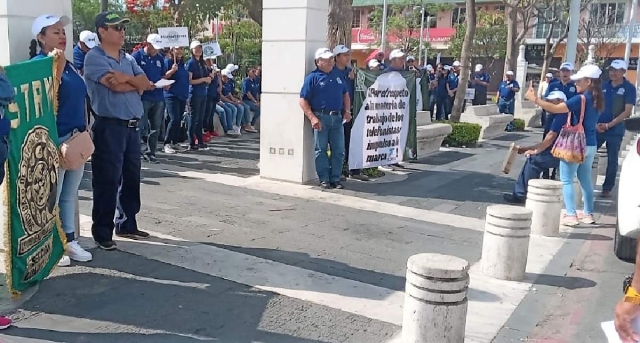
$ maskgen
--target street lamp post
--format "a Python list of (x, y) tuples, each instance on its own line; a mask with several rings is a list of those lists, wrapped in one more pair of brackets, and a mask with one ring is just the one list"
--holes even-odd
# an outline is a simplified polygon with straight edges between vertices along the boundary
[(423, 32), (424, 28), (425, 12), (424, 6), (422, 6), (421, 8), (420, 6), (421, 16), (420, 36), (419, 43), (419, 55), (418, 66), (421, 60), (422, 62), (423, 44)]
[[(430, 44), (430, 28), (432, 17), (428, 15), (427, 20), (426, 37), (425, 41), (426, 39), (427, 44)], [(427, 66), (428, 54), (428, 48), (425, 48), (425, 58), (423, 64), (424, 68), (425, 67)]]
[(100, 2), (100, 6), (101, 12), (107, 11), (108, 9), (108, 0), (101, 0)]
[(384, 53), (385, 49), (386, 33), (387, 11), (387, 0), (383, 0), (383, 9), (381, 31), (381, 39), (380, 50)]
[(633, 25), (636, 21), (635, 16), (636, 9), (638, 5), (638, 0), (633, 0), (627, 25), (627, 39), (625, 47), (625, 62), (629, 63), (633, 36)]
[(578, 25), (580, 20), (581, 0), (571, 0), (570, 5), (570, 13), (569, 30), (567, 40), (566, 48), (565, 61), (575, 63), (577, 55), (578, 33)]

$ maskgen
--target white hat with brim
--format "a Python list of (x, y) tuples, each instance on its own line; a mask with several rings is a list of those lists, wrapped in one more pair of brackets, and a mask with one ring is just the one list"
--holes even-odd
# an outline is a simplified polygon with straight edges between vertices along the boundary
[(407, 61), (415, 61), (415, 57), (411, 55), (407, 56)]
[(553, 74), (552, 73), (548, 73), (544, 76), (548, 78), (553, 78)]
[(571, 80), (575, 80), (574, 81), (587, 78), (594, 79), (596, 79), (600, 77), (602, 73), (601, 69), (596, 65), (585, 65), (579, 69), (575, 74), (571, 76)]
[(224, 69), (221, 71), (221, 75), (228, 77), (229, 79), (233, 79), (234, 78), (231, 72), (232, 71), (226, 70), (228, 69)]
[(627, 64), (624, 60), (618, 59), (612, 61), (609, 67), (610, 68), (621, 70), (628, 70), (628, 68)]
[(454, 61), (453, 63), (453, 67), (460, 67), (461, 65), (462, 64), (458, 61)]
[(97, 44), (97, 35), (91, 31), (85, 30), (80, 33), (79, 37), (79, 41), (83, 42), (85, 46), (90, 49), (94, 48)]
[(370, 68), (374, 68), (379, 66), (380, 64), (380, 62), (376, 59), (371, 59), (368, 63), (368, 67)]
[(320, 59), (329, 59), (333, 57), (335, 55), (327, 48), (321, 48), (317, 49), (314, 55), (315, 56), (315, 60)]
[(514, 76), (514, 72), (512, 71), (507, 71), (505, 74), (505, 75), (510, 76)]
[(227, 64), (225, 68), (225, 69), (231, 71), (229, 72), (233, 72), (239, 69), (239, 66), (234, 64)]
[(569, 62), (565, 62), (563, 63), (562, 63), (559, 69), (562, 70), (564, 69), (572, 71), (575, 70), (573, 63)]
[(389, 59), (401, 58), (405, 56), (405, 53), (403, 52), (399, 49), (393, 49), (389, 55)]
[(59, 22), (63, 26), (67, 26), (72, 22), (68, 16), (64, 15), (60, 17), (50, 14), (40, 16), (35, 19), (32, 25), (32, 33), (35, 37), (42, 32), (42, 30), (46, 28)]
[(197, 47), (198, 46), (202, 46), (201, 42), (197, 40), (195, 40), (190, 43), (190, 49), (193, 49)]
[(340, 54), (348, 53), (351, 50), (344, 45), (337, 45), (333, 50), (333, 55), (336, 56)]
[(548, 100), (558, 100), (567, 101), (567, 98), (565, 94), (561, 91), (553, 91), (545, 98)]
[(475, 67), (475, 71), (478, 72), (482, 70), (483, 68), (482, 64), (477, 64)]
[(452, 67), (448, 65), (444, 65), (443, 68), (445, 70), (451, 70), (452, 68)]
[(429, 71), (433, 70), (433, 66), (431, 64), (427, 64), (426, 69), (428, 71)]
[(163, 42), (161, 36), (158, 34), (149, 34), (146, 41), (151, 45), (154, 47), (152, 48), (159, 50), (164, 48)]

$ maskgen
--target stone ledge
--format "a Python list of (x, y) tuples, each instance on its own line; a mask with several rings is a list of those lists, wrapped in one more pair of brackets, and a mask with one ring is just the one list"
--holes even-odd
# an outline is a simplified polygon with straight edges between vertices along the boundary
[(442, 123), (434, 123), (427, 125), (417, 126), (417, 157), (420, 158), (424, 157), (439, 151), (439, 150), (445, 137), (451, 133), (452, 129), (451, 125)]
[(431, 115), (429, 111), (417, 111), (416, 116), (416, 126), (418, 127), (428, 125), (432, 123), (431, 119)]
[(461, 117), (461, 121), (465, 122), (478, 124), (482, 126), (480, 134), (479, 141), (490, 139), (502, 135), (507, 124), (513, 120), (514, 116), (503, 114), (499, 114), (498, 111), (497, 105), (493, 104), (487, 104), (489, 105), (473, 106), (468, 107)]
[(515, 115), (515, 119), (519, 119), (524, 120), (526, 128), (538, 128), (542, 127), (541, 122), (542, 113), (542, 109), (536, 108), (523, 108), (516, 111)]

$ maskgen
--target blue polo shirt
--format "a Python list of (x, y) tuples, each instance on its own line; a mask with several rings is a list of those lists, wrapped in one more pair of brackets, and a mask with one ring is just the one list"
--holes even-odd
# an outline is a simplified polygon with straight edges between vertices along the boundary
[[(589, 91), (583, 94), (586, 99), (586, 108), (583, 123), (587, 146), (596, 146), (596, 125), (598, 121), (599, 114), (593, 103), (593, 94)], [(578, 124), (582, 106), (580, 93), (567, 101), (566, 104), (572, 115), (571, 121), (573, 126)], [(564, 122), (566, 125), (567, 114), (558, 116), (564, 118)]]
[(448, 83), (449, 74), (445, 75), (440, 75), (437, 80), (437, 88), (436, 93), (438, 97), (448, 97), (448, 92), (446, 86)]
[[(604, 111), (602, 112), (598, 121), (600, 123), (608, 123), (624, 112), (626, 105), (634, 105), (636, 100), (636, 87), (625, 78), (619, 86), (613, 86), (611, 81), (608, 81), (603, 87), (603, 92), (605, 103)], [(625, 132), (624, 121), (606, 131), (602, 134), (609, 136), (623, 136)]]
[[(189, 74), (183, 61), (181, 59), (178, 63), (178, 70), (168, 79), (176, 81), (171, 85), (170, 85), (169, 89), (164, 91), (164, 97), (167, 98), (176, 97), (180, 99), (185, 100), (189, 97)], [(173, 59), (166, 58), (165, 61), (165, 65), (167, 66), (167, 70), (171, 69), (174, 63)]]
[[(483, 73), (474, 73), (474, 79), (477, 80), (489, 83), (491, 78), (489, 74), (485, 72), (481, 72)], [(487, 92), (487, 86), (480, 84), (472, 84), (474, 89), (478, 92)]]
[[(205, 77), (209, 76), (209, 72), (207, 67), (199, 61), (193, 58), (188, 61), (186, 66), (188, 71), (192, 74), (191, 79), (194, 80)], [(205, 83), (201, 83), (196, 85), (191, 85), (189, 90), (190, 94), (194, 95), (198, 95), (207, 96), (207, 89), (208, 85)]]
[(312, 111), (342, 111), (344, 108), (344, 101), (343, 96), (348, 92), (346, 84), (338, 73), (333, 72), (325, 73), (319, 69), (315, 69), (305, 77), (300, 93), (300, 97), (308, 101)]
[(447, 83), (449, 85), (449, 89), (452, 90), (457, 89), (459, 84), (459, 76), (457, 75), (452, 71), (448, 74)]
[(351, 80), (349, 76), (352, 70), (352, 68), (348, 66), (344, 69), (340, 69), (336, 66), (334, 66), (334, 71), (338, 73), (343, 81), (346, 83), (347, 90), (350, 98), (351, 104), (353, 104), (354, 98), (354, 80)]
[(510, 101), (514, 99), (515, 95), (515, 92), (511, 89), (514, 88), (520, 88), (520, 87), (518, 83), (514, 78), (514, 80), (508, 81), (502, 81), (499, 86), (498, 91), (500, 99), (507, 101)]
[(547, 88), (545, 95), (544, 93), (545, 98), (553, 91), (559, 91), (563, 92), (568, 99), (570, 99), (577, 94), (577, 90), (574, 82), (570, 80), (567, 84), (563, 84), (558, 78), (556, 81), (550, 83)]
[[(210, 84), (208, 85), (207, 90), (207, 96), (211, 98), (218, 99), (219, 95), (218, 91), (219, 81), (219, 75), (215, 73), (215, 76)], [(212, 70), (209, 71), (212, 72)]]
[(247, 77), (243, 80), (242, 87), (242, 100), (250, 100), (247, 95), (249, 92), (257, 101), (258, 97), (259, 91), (259, 86), (255, 83), (255, 77), (253, 81), (248, 77)]
[(221, 90), (222, 95), (226, 97), (226, 96), (230, 95), (234, 92), (235, 88), (235, 81), (234, 83), (233, 79), (228, 79), (227, 82), (224, 82), (223, 80), (222, 88), (222, 92)]
[(84, 62), (86, 54), (81, 48), (79, 43), (77, 44), (76, 44), (73, 50), (73, 64), (76, 69), (80, 71), (82, 71), (84, 67)]
[(258, 86), (258, 89), (260, 93), (261, 91), (261, 77), (259, 76), (255, 76), (254, 81)]
[[(65, 136), (77, 129), (82, 130), (86, 129), (85, 110), (86, 112), (85, 101), (87, 93), (87, 89), (85, 82), (71, 62), (67, 61), (64, 70), (61, 80), (62, 81), (58, 89), (58, 111), (56, 117), (57, 128), (59, 137)], [(48, 56), (41, 52), (31, 59), (38, 59), (45, 58)]]
[[(164, 59), (161, 54), (158, 53), (153, 56), (148, 55), (142, 48), (132, 54), (132, 56), (145, 73), (147, 77), (151, 82), (155, 83), (164, 77), (167, 70)], [(163, 90), (162, 88), (157, 88), (150, 91), (145, 91), (142, 95), (142, 100), (153, 102), (164, 101)]]
[(125, 120), (138, 119), (142, 117), (143, 109), (141, 98), (136, 90), (125, 92), (116, 92), (101, 84), (100, 81), (111, 71), (117, 71), (134, 76), (145, 73), (131, 55), (121, 52), (118, 59), (108, 56), (102, 48), (99, 46), (90, 50), (87, 54), (85, 59), (84, 76), (92, 108), (98, 116)]

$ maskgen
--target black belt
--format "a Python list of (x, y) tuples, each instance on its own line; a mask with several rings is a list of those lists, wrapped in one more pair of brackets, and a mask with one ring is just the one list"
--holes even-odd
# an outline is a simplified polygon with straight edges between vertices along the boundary
[(98, 116), (96, 116), (99, 120), (122, 126), (129, 128), (137, 128), (140, 121), (140, 119), (134, 119), (126, 120), (114, 118)]
[(333, 111), (322, 110), (318, 111), (312, 111), (317, 114), (328, 115), (342, 115), (342, 111)]

